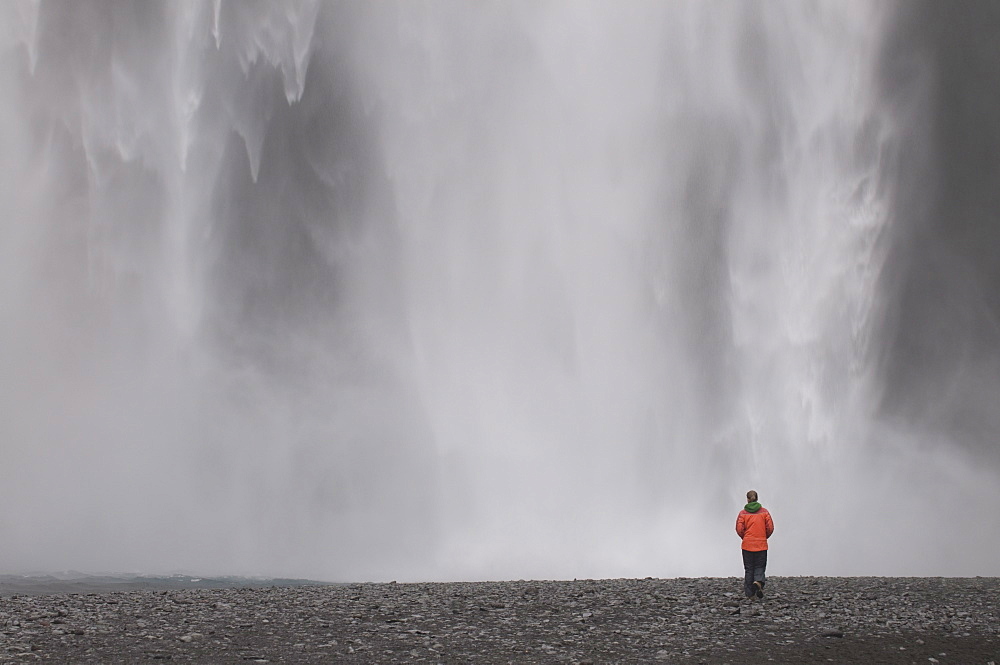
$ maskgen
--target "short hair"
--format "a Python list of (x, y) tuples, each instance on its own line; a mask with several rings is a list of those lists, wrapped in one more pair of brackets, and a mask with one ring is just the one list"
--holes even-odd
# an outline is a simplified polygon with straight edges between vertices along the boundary
[(752, 490), (751, 490), (747, 492), (747, 498), (748, 502), (755, 502), (758, 500), (758, 496), (756, 491)]

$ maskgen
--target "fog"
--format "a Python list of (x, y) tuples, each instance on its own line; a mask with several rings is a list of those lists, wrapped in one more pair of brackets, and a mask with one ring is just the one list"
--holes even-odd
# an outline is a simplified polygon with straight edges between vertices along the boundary
[(990, 2), (383, 2), (121, 2), (26, 0), (0, 6), (0, 463), (0, 573), (62, 570), (298, 576), (337, 581), (739, 575), (735, 517), (752, 487), (775, 518), (769, 573), (792, 575), (999, 575), (995, 506), (1000, 502), (1000, 115), (1000, 8)]

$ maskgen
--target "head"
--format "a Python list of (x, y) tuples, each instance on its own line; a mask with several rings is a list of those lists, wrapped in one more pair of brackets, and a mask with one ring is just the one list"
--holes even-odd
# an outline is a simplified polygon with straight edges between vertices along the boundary
[(758, 502), (758, 496), (756, 491), (752, 490), (749, 490), (746, 495), (748, 503)]

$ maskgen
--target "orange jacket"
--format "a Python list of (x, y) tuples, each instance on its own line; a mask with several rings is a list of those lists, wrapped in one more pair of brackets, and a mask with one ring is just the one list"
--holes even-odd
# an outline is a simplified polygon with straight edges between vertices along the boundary
[(767, 539), (772, 535), (774, 528), (772, 519), (766, 508), (761, 507), (752, 513), (743, 508), (736, 519), (736, 532), (742, 539), (742, 549), (749, 551), (762, 551), (768, 549)]

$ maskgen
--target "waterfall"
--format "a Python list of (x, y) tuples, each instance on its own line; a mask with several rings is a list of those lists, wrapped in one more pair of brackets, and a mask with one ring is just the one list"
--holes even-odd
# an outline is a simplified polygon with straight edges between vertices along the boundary
[[(189, 2), (137, 4), (35, 0), (0, 9), (0, 271), (0, 441), (0, 524), (12, 546), (0, 555), (0, 567), (292, 575), (341, 580), (738, 574), (735, 514), (751, 486), (776, 517), (775, 560), (787, 574), (996, 574), (982, 525), (998, 495), (991, 389), (996, 388), (998, 309), (972, 286), (986, 270), (965, 247), (933, 254), (953, 286), (950, 310), (930, 309), (914, 286), (930, 246), (925, 239), (948, 185), (936, 169), (937, 76), (950, 42), (919, 31), (937, 20), (923, 7), (864, 2), (462, 3)], [(959, 320), (933, 365), (906, 355), (907, 339), (940, 315)], [(902, 553), (894, 543), (960, 510), (933, 545)], [(848, 561), (831, 543), (854, 547)]]

